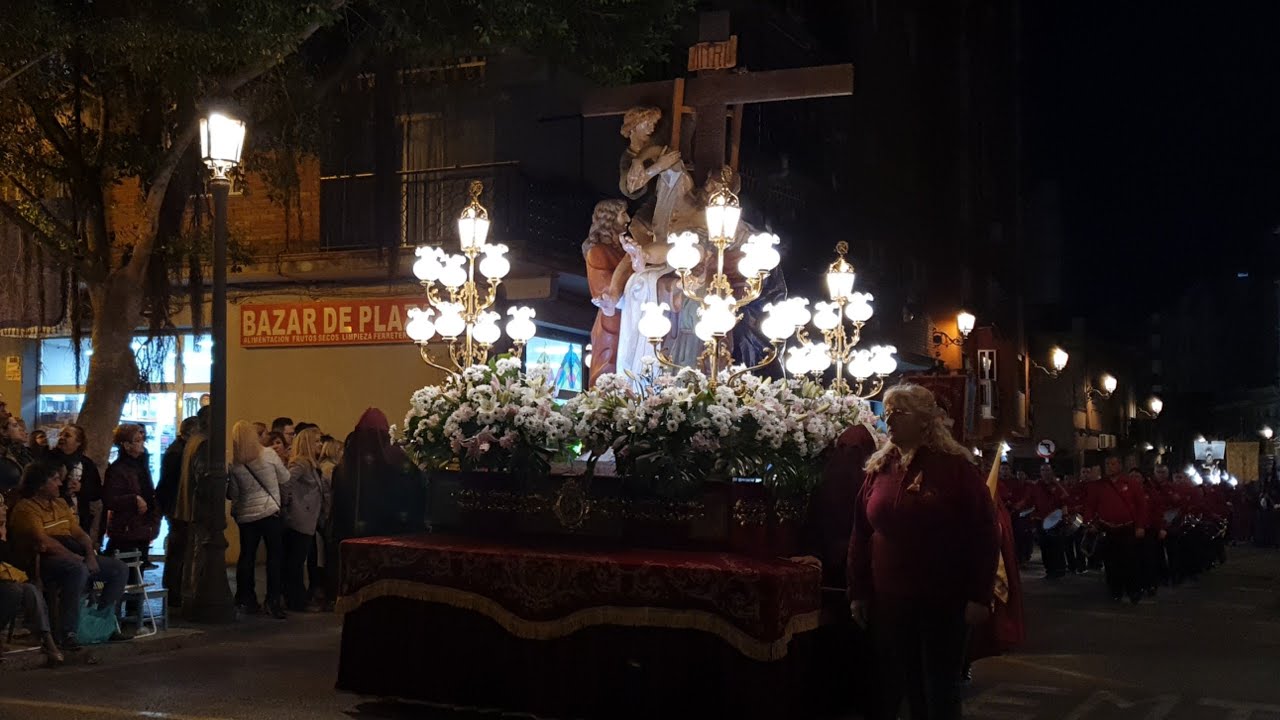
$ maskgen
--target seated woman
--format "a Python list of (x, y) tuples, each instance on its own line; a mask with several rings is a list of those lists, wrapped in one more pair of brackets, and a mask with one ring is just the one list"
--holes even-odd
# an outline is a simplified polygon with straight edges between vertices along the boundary
[(7, 540), (7, 520), (8, 508), (0, 498), (0, 628), (5, 628), (12, 622), (21, 606), (29, 630), (41, 640), (41, 648), (51, 665), (61, 664), (64, 659), (53, 638), (47, 610), (43, 596), (37, 588), (29, 582), (26, 574), (11, 563), (10, 549)]
[(41, 581), (47, 586), (55, 585), (62, 589), (58, 611), (60, 637), (57, 644), (65, 651), (79, 648), (75, 633), (79, 625), (82, 598), (91, 581), (104, 583), (97, 604), (99, 610), (115, 607), (123, 595), (128, 571), (123, 563), (111, 557), (98, 557), (87, 534), (82, 530), (76, 516), (61, 498), (61, 469), (53, 465), (38, 462), (30, 464), (23, 473), (21, 487), (23, 499), (14, 506), (10, 523), (15, 554), (21, 569), (31, 573), (38, 555)]

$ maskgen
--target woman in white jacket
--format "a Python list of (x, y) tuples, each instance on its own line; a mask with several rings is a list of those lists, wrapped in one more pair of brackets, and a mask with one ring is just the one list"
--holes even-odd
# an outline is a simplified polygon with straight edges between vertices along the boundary
[(232, 502), (232, 514), (239, 528), (240, 548), (236, 574), (236, 602), (242, 613), (251, 614), (260, 610), (255, 587), (256, 557), (260, 541), (266, 545), (267, 594), (265, 606), (273, 618), (284, 619), (282, 573), (284, 560), (282, 508), (282, 487), (289, 482), (289, 474), (281, 462), (264, 449), (259, 440), (255, 426), (251, 422), (239, 421), (233, 427), (233, 460), (229, 473), (228, 495)]

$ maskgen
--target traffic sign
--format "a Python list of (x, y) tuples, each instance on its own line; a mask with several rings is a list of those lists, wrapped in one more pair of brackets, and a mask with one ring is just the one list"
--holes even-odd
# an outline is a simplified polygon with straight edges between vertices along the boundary
[(1038, 442), (1036, 451), (1038, 456), (1046, 460), (1052, 458), (1056, 450), (1056, 445), (1051, 439), (1043, 439)]

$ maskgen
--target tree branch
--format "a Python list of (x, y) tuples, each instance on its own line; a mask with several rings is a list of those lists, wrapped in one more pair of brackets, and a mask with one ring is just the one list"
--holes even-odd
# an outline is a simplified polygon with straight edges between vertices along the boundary
[(57, 152), (66, 160), (72, 172), (78, 175), (83, 175), (84, 167), (84, 161), (73, 141), (62, 125), (46, 108), (42, 108), (24, 94), (23, 99), (44, 135)]
[(74, 254), (68, 251), (58, 243), (56, 238), (48, 234), (45, 230), (29, 220), (17, 207), (7, 200), (0, 199), (0, 215), (23, 231), (32, 236), (68, 267), (78, 267), (78, 261)]
[(75, 240), (75, 233), (67, 224), (43, 204), (43, 200), (29, 188), (12, 175), (7, 175), (6, 179), (14, 185), (26, 198), (28, 203), (40, 209), (43, 220), (53, 226), (58, 233), (69, 239)]
[[(145, 220), (140, 237), (126, 270), (135, 279), (141, 281), (158, 240), (160, 213), (168, 187), (183, 155), (198, 133), (198, 118), (193, 117), (178, 126), (183, 129), (151, 177), (145, 203)], [(221, 81), (214, 84), (216, 95), (228, 96), (280, 63), (288, 55), (270, 55), (257, 59)], [(290, 54), (323, 26), (326, 20), (323, 14), (317, 14), (316, 18), (304, 26), (294, 37)], [(346, 4), (347, 0), (330, 0), (330, 11), (339, 10)]]

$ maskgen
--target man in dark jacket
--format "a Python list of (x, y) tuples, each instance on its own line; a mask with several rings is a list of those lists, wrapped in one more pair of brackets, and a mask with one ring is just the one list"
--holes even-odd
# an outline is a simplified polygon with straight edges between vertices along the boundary
[(162, 459), (160, 478), (155, 493), (161, 512), (168, 521), (169, 529), (162, 583), (164, 588), (169, 591), (169, 604), (173, 607), (182, 607), (181, 581), (188, 534), (187, 523), (175, 517), (176, 500), (183, 467), (183, 455), (189, 439), (197, 431), (198, 417), (192, 416), (183, 420), (180, 426), (178, 438), (168, 447)]

